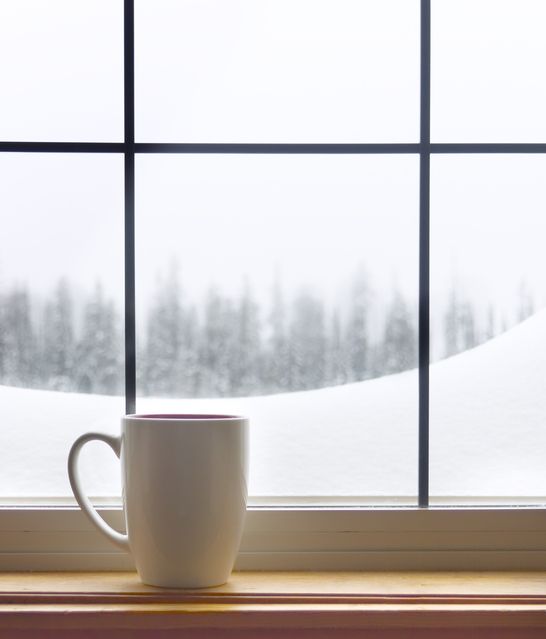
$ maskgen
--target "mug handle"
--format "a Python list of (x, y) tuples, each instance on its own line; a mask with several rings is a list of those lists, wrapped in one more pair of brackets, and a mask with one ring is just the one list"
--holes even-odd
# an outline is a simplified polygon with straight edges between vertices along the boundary
[(125, 550), (129, 550), (129, 545), (128, 536), (117, 531), (111, 527), (100, 517), (88, 498), (82, 491), (79, 473), (77, 464), (80, 452), (84, 444), (90, 441), (97, 440), (101, 441), (109, 445), (115, 453), (118, 458), (120, 457), (121, 443), (121, 437), (115, 437), (100, 433), (93, 432), (82, 435), (78, 438), (71, 447), (68, 459), (68, 473), (70, 482), (75, 498), (82, 510), (96, 527), (115, 544)]

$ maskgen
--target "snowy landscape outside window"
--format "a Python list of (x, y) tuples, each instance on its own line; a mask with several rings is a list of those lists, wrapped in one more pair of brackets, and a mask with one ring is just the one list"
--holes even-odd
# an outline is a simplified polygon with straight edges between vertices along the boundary
[[(134, 102), (129, 103), (123, 17), (132, 1), (4, 0), (0, 5), (0, 55), (14, 62), (3, 69), (0, 109), (0, 219), (3, 236), (0, 260), (0, 499), (70, 497), (65, 461), (75, 436), (89, 430), (116, 433), (127, 404), (139, 411), (244, 413), (251, 418), (251, 504), (417, 505), (420, 400), (430, 392), (430, 497), (433, 504), (542, 504), (546, 493), (543, 452), (546, 448), (546, 359), (542, 346), (546, 329), (543, 238), (546, 227), (546, 165), (544, 4), (538, 1), (432, 0), (431, 83), (423, 81), (422, 16), (430, 3), (413, 0), (182, 0), (135, 0)], [(108, 451), (93, 445), (82, 456), (88, 493), (103, 498), (120, 495), (119, 467)], [(135, 284), (134, 310), (127, 295), (128, 271)], [(137, 357), (127, 369), (133, 331)]]

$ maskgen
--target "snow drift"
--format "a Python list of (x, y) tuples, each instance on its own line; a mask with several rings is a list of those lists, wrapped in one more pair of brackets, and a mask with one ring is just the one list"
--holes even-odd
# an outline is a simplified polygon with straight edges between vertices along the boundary
[[(415, 496), (417, 483), (417, 370), (377, 379), (325, 389), (246, 399), (139, 399), (138, 412), (227, 412), (247, 414), (251, 421), (251, 494), (257, 496)], [(508, 332), (476, 348), (432, 365), (430, 372), (431, 403), (430, 420), (431, 494), (446, 496), (519, 496), (538, 497), (546, 495), (546, 311), (542, 311)], [(117, 433), (124, 406), (122, 398), (0, 387), (0, 496), (70, 496), (65, 462), (71, 444), (78, 435), (89, 430)], [(108, 496), (120, 494), (119, 466), (113, 454), (103, 444), (92, 444), (82, 457), (85, 483), (90, 494)]]

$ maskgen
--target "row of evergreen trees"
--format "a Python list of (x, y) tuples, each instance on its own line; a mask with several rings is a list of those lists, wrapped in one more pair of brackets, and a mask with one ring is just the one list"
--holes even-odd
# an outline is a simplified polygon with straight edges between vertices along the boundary
[[(343, 309), (327, 309), (322, 299), (304, 289), (287, 302), (279, 282), (274, 286), (267, 312), (263, 312), (247, 283), (236, 300), (211, 287), (199, 309), (182, 295), (176, 272), (159, 282), (145, 322), (138, 335), (138, 385), (140, 394), (158, 396), (240, 396), (310, 389), (353, 382), (407, 370), (417, 365), (416, 311), (396, 289), (380, 307), (362, 271), (354, 280), (348, 302)], [(123, 346), (121, 314), (112, 300), (106, 298), (99, 284), (88, 300), (76, 307), (73, 291), (66, 280), (61, 279), (49, 299), (39, 305), (26, 288), (16, 287), (0, 295), (0, 384), (36, 388), (120, 395), (123, 391)], [(484, 330), (478, 330), (474, 308), (454, 290), (444, 316), (443, 327), (444, 355), (452, 355), (493, 337), (496, 331), (491, 310)], [(528, 303), (520, 311), (521, 319), (533, 312)]]
[(267, 314), (263, 314), (247, 283), (237, 299), (230, 299), (212, 287), (208, 292), (200, 313), (193, 304), (183, 304), (175, 274), (159, 284), (148, 319), (145, 335), (140, 349), (142, 364), (139, 368), (139, 385), (145, 395), (240, 396), (317, 388), (341, 384), (406, 370), (416, 365), (416, 340), (415, 314), (399, 292), (394, 293), (384, 317), (384, 322), (378, 336), (372, 340), (370, 328), (371, 308), (371, 293), (363, 276), (355, 280), (349, 305), (342, 315), (340, 309), (326, 310), (323, 300), (309, 291), (301, 290), (288, 304), (279, 284), (274, 285)]
[(101, 286), (97, 286), (92, 296), (84, 303), (80, 318), (76, 318), (73, 294), (67, 281), (61, 279), (50, 298), (39, 308), (26, 287), (16, 287), (0, 296), (0, 384), (25, 387), (107, 394), (121, 394), (123, 390), (123, 345), (120, 328), (119, 314), (112, 300), (106, 299)]

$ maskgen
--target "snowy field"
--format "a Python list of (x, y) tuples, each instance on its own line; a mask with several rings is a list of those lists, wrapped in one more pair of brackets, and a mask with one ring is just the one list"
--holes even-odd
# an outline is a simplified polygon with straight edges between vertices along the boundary
[[(333, 388), (264, 397), (200, 400), (139, 399), (137, 412), (224, 412), (249, 415), (251, 422), (251, 467), (250, 494), (256, 496), (414, 496), (417, 489), (417, 371), (408, 372)], [(517, 496), (540, 497), (546, 495), (546, 311), (542, 311), (508, 332), (476, 348), (432, 365), (430, 373), (431, 385), (431, 494), (439, 496)], [(71, 443), (82, 433), (91, 430), (117, 434), (124, 407), (122, 398), (0, 387), (0, 497), (23, 496), (71, 496), (66, 470), (66, 460)], [(91, 444), (83, 455), (85, 485), (89, 494), (105, 496), (120, 495), (119, 465), (113, 454), (104, 444)]]

